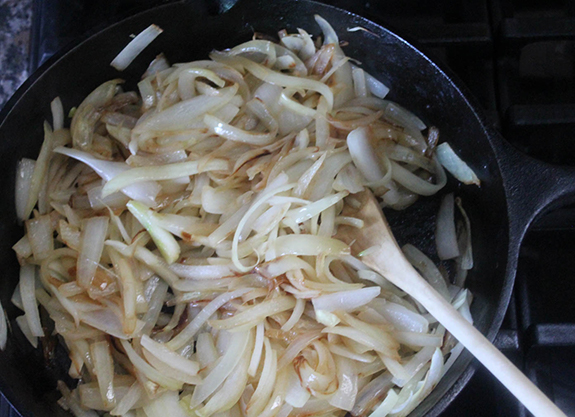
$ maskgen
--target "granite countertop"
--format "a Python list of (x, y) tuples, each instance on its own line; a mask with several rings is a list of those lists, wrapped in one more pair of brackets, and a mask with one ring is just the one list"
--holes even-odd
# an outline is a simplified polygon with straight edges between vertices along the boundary
[(0, 109), (5, 103), (29, 75), (29, 47), (31, 35), (32, 9), (32, 0), (0, 0)]

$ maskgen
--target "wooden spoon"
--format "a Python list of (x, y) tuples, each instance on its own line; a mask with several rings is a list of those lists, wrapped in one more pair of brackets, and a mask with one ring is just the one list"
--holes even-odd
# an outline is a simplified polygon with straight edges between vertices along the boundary
[(354, 255), (369, 249), (360, 259), (368, 266), (418, 301), (431, 314), (456, 338), (536, 417), (566, 417), (564, 413), (548, 398), (480, 332), (471, 324), (423, 278), (419, 274), (405, 257), (397, 243), (377, 202), (371, 191), (367, 190), (351, 196), (359, 201), (357, 210), (347, 204), (343, 214), (364, 220), (364, 227), (360, 229), (349, 226), (340, 226), (337, 233), (338, 238), (350, 244)]

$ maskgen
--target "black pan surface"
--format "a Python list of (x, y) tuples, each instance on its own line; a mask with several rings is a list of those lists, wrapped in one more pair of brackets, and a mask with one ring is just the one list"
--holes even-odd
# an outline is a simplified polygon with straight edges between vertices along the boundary
[[(19, 313), (8, 301), (18, 280), (18, 265), (10, 247), (22, 236), (22, 228), (17, 224), (14, 206), (14, 183), (17, 161), (23, 157), (36, 158), (42, 141), (42, 122), (51, 119), (49, 102), (60, 95), (65, 109), (77, 106), (86, 95), (105, 80), (120, 77), (126, 79), (128, 89), (133, 89), (150, 61), (163, 51), (171, 63), (205, 59), (212, 49), (224, 49), (250, 39), (255, 31), (274, 35), (282, 27), (292, 31), (301, 26), (316, 36), (321, 33), (314, 20), (314, 14), (319, 14), (331, 23), (342, 40), (350, 44), (343, 49), (346, 55), (362, 62), (363, 67), (391, 88), (390, 98), (410, 109), (427, 123), (439, 127), (442, 141), (447, 141), (474, 170), (482, 181), (481, 188), (450, 183), (444, 192), (453, 191), (462, 198), (472, 223), (475, 266), (469, 276), (467, 285), (475, 296), (472, 311), (476, 326), (492, 340), (500, 327), (512, 289), (520, 242), (528, 226), (539, 213), (552, 205), (567, 202), (575, 189), (572, 170), (546, 165), (518, 154), (494, 132), (489, 129), (473, 100), (447, 69), (443, 69), (406, 41), (385, 28), (343, 10), (306, 0), (241, 0), (236, 4), (223, 0), (217, 3), (203, 1), (168, 3), (132, 16), (88, 36), (76, 45), (50, 59), (20, 89), (0, 113), (0, 142), (2, 207), (0, 257), (4, 271), (0, 286), (0, 298), (8, 314), (13, 331), (6, 350), (0, 353), (0, 390), (24, 417), (45, 417), (69, 415), (56, 405), (55, 382), (59, 379), (67, 380), (67, 356), (62, 347), (56, 349), (56, 354), (48, 357), (40, 350), (33, 350), (19, 332), (13, 321)], [(440, 196), (420, 200), (403, 213), (385, 212), (400, 243), (409, 242), (433, 254), (433, 229)], [(430, 396), (413, 412), (411, 416), (438, 416), (466, 383), (476, 366), (469, 355), (463, 354)], [(130, 39), (153, 22), (165, 30), (122, 74), (108, 65)], [(346, 29), (358, 26), (368, 29), (350, 32)], [(54, 338), (45, 343), (56, 343)]]

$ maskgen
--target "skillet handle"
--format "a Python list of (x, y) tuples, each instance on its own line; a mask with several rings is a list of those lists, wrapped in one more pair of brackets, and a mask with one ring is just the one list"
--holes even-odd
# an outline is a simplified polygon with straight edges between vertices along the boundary
[(498, 134), (494, 133), (491, 138), (497, 142), (497, 156), (500, 164), (508, 206), (509, 219), (511, 230), (511, 238), (518, 241), (509, 243), (519, 245), (526, 231), (536, 218), (547, 211), (575, 202), (575, 167), (561, 166), (551, 164), (537, 160), (520, 152)]

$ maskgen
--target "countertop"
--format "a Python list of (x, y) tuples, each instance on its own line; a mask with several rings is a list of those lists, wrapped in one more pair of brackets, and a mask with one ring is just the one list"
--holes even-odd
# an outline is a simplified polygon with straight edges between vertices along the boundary
[(0, 109), (17, 89), (26, 79), (29, 75), (29, 49), (31, 34), (32, 10), (32, 0), (0, 0)]

